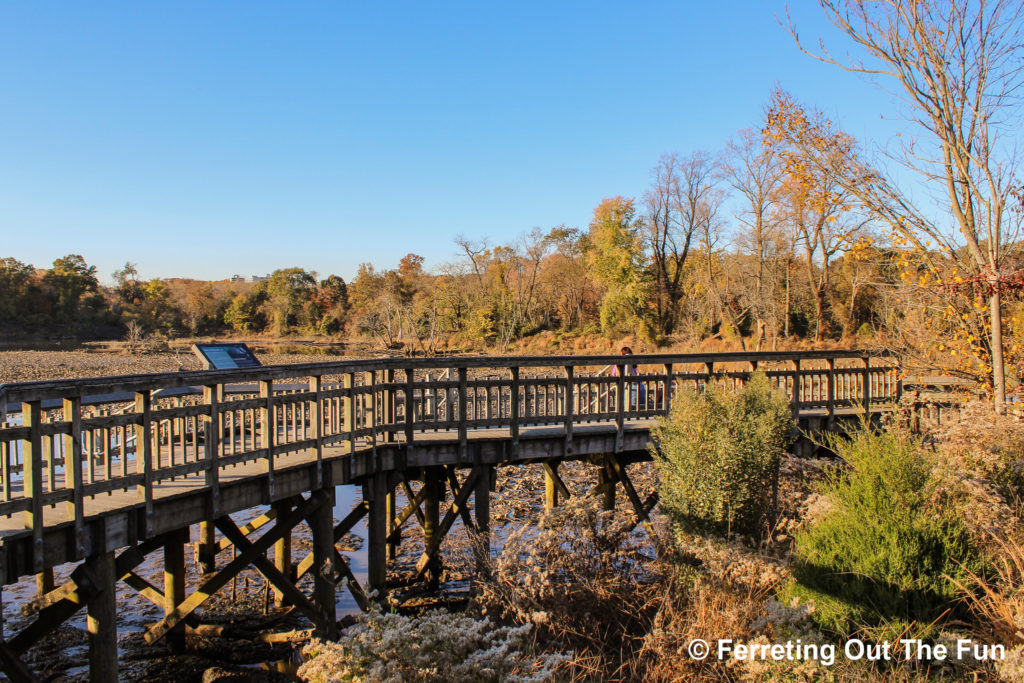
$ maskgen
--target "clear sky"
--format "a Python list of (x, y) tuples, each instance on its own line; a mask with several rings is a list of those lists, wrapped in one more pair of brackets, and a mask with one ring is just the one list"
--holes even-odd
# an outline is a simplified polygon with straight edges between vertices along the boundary
[[(661, 153), (720, 149), (737, 129), (757, 125), (774, 82), (835, 117), (855, 136), (883, 141), (893, 132), (894, 101), (868, 82), (802, 56), (776, 19), (786, 11), (782, 1), (562, 3), (505, 2), (437, 3), (300, 2), (7, 2), (0, 7), (0, 253), (43, 268), (65, 253), (81, 253), (105, 282), (126, 260), (137, 263), (141, 276), (215, 279), (294, 266), (351, 277), (362, 260), (391, 268), (408, 251), (423, 255), (431, 268), (455, 257), (455, 235), (505, 241), (536, 226), (586, 226), (593, 208), (604, 196), (640, 196)], [(792, 9), (803, 39), (833, 36), (815, 3), (797, 0)]]

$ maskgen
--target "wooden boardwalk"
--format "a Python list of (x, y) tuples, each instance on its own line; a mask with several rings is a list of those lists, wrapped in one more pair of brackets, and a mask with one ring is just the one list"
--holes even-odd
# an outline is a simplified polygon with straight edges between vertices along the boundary
[[(557, 474), (560, 461), (576, 458), (592, 464), (607, 505), (619, 489), (627, 498), (642, 524), (658, 500), (635, 490), (624, 466), (646, 456), (652, 421), (670, 411), (673, 396), (683, 388), (718, 380), (740, 384), (756, 368), (791, 398), (794, 411), (806, 427), (821, 427), (844, 415), (869, 415), (890, 408), (903, 390), (893, 361), (859, 351), (648, 356), (391, 359), (0, 385), (0, 406), (21, 408), (0, 423), (0, 577), (4, 586), (27, 574), (37, 576), (36, 621), (0, 642), (0, 667), (13, 680), (35, 679), (19, 658), (30, 645), (83, 607), (89, 610), (90, 668), (95, 681), (116, 678), (115, 581), (123, 581), (164, 608), (165, 617), (145, 634), (151, 642), (164, 638), (174, 650), (183, 647), (185, 630), (198, 626), (196, 609), (243, 568), (253, 564), (273, 586), (277, 599), (305, 613), (323, 637), (334, 635), (335, 588), (346, 585), (362, 605), (371, 590), (386, 590), (388, 563), (395, 555), (402, 525), (413, 519), (423, 527), (426, 549), (416, 569), (427, 582), (436, 584), (440, 571), (439, 545), (456, 519), (484, 540), (488, 535), (490, 498), (495, 466), (537, 463), (544, 468), (548, 505), (569, 493)], [(357, 583), (333, 545), (363, 517), (367, 518), (369, 575), (365, 587)], [(196, 554), (207, 579), (187, 596), (183, 578), (189, 525), (201, 524)], [(336, 485), (360, 484), (364, 502), (337, 525), (331, 515)], [(165, 586), (153, 586), (133, 572), (148, 553), (164, 551)], [(291, 558), (290, 533), (300, 522), (310, 525), (313, 551), (296, 563)], [(67, 585), (52, 586), (52, 567), (68, 562), (80, 562)], [(264, 504), (268, 512), (240, 528), (227, 515)], [(315, 578), (312, 596), (296, 589), (297, 580), (310, 571)], [(217, 567), (217, 551), (235, 546), (237, 557)], [(396, 491), (403, 492), (410, 504), (396, 510)]]

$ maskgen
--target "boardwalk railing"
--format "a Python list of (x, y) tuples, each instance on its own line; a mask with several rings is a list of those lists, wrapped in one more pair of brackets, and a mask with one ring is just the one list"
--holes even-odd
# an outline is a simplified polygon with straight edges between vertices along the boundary
[[(154, 485), (183, 478), (207, 488), (216, 502), (220, 478), (234, 466), (258, 461), (272, 493), (274, 472), (289, 453), (315, 452), (318, 472), (321, 460), (390, 444), (413, 448), (425, 433), (447, 433), (464, 456), (468, 439), (480, 429), (504, 430), (515, 451), (522, 429), (544, 425), (564, 426), (569, 453), (574, 426), (600, 422), (614, 424), (620, 436), (625, 423), (667, 414), (676, 391), (718, 379), (741, 384), (755, 368), (763, 370), (775, 386), (790, 395), (794, 410), (832, 416), (838, 411), (866, 411), (898, 400), (901, 388), (893, 358), (864, 352), (797, 352), (669, 355), (396, 359), (317, 363), (238, 370), (188, 372), (0, 385), (0, 445), (0, 517), (21, 514), (41, 546), (44, 507), (65, 506), (65, 519), (75, 524), (79, 558), (83, 555), (84, 502), (115, 491), (135, 489), (147, 511), (152, 510)], [(617, 367), (614, 374), (596, 374), (608, 364)], [(43, 562), (41, 549), (36, 556), (37, 569)]]

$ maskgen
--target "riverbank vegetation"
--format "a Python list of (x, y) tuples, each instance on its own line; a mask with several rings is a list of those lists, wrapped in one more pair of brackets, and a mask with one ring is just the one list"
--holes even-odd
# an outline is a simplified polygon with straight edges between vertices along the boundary
[[(1014, 416), (997, 416), (987, 404), (968, 403), (958, 417), (941, 426), (918, 422), (918, 432), (906, 431), (898, 414), (884, 432), (867, 425), (831, 439), (822, 457), (800, 458), (784, 453), (792, 427), (788, 413), (760, 409), (761, 423), (746, 425), (746, 408), (784, 401), (755, 378), (737, 393), (709, 386), (708, 397), (679, 400), (657, 430), (653, 469), (641, 463), (629, 467), (648, 484), (655, 480), (663, 502), (649, 531), (639, 524), (628, 502), (620, 500), (613, 510), (570, 471), (562, 472), (574, 496), (555, 507), (518, 516), (499, 553), (477, 577), (468, 603), (459, 614), (394, 617), (395, 625), (375, 632), (375, 643), (401, 643), (405, 635), (441, 619), (477, 634), (497, 628), (526, 629), (530, 636), (500, 649), (499, 663), (511, 656), (518, 668), (507, 680), (540, 676), (551, 680), (878, 681), (1018, 681), (1024, 668), (1024, 528), (1020, 472), (1024, 469), (1024, 423)], [(317, 643), (306, 649), (309, 680), (328, 680), (340, 670), (355, 679), (382, 680), (372, 674), (387, 658), (367, 659), (362, 643), (379, 615), (350, 628), (330, 653)], [(795, 659), (718, 657), (715, 648), (720, 639), (751, 646), (798, 643), (807, 648)], [(968, 657), (906, 656), (902, 639), (955, 651), (957, 642), (1003, 646), (988, 658), (972, 648)], [(721, 496), (693, 490), (687, 471), (728, 469)], [(874, 662), (843, 649), (852, 638), (874, 646), (890, 642), (890, 655)], [(704, 433), (708, 417), (733, 420), (704, 440), (686, 441), (686, 433)], [(452, 669), (425, 667), (404, 680), (443, 680)], [(492, 650), (483, 643), (460, 654), (466, 668)], [(690, 648), (697, 639), (711, 644), (711, 655), (698, 658)], [(723, 505), (699, 506), (686, 503), (722, 499)], [(729, 443), (738, 445), (736, 458), (725, 457)], [(738, 434), (760, 434), (745, 444)], [(503, 679), (475, 671), (480, 680)], [(467, 550), (468, 563), (479, 559)]]

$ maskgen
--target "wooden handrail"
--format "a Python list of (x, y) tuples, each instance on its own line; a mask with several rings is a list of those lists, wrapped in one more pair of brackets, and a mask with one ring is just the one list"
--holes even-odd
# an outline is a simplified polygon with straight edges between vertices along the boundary
[[(315, 376), (365, 372), (390, 369), (433, 370), (491, 367), (529, 367), (598, 366), (613, 365), (623, 362), (620, 355), (595, 356), (483, 356), (427, 358), (393, 358), (338, 361), (266, 366), (241, 370), (208, 370), (127, 375), (107, 377), (0, 384), (0, 402), (24, 402), (46, 398), (53, 399), (163, 389)], [(892, 354), (886, 350), (839, 351), (735, 352), (695, 354), (637, 354), (629, 357), (630, 365), (665, 364), (730, 363), (771, 362), (776, 361), (879, 358), (891, 358)]]

